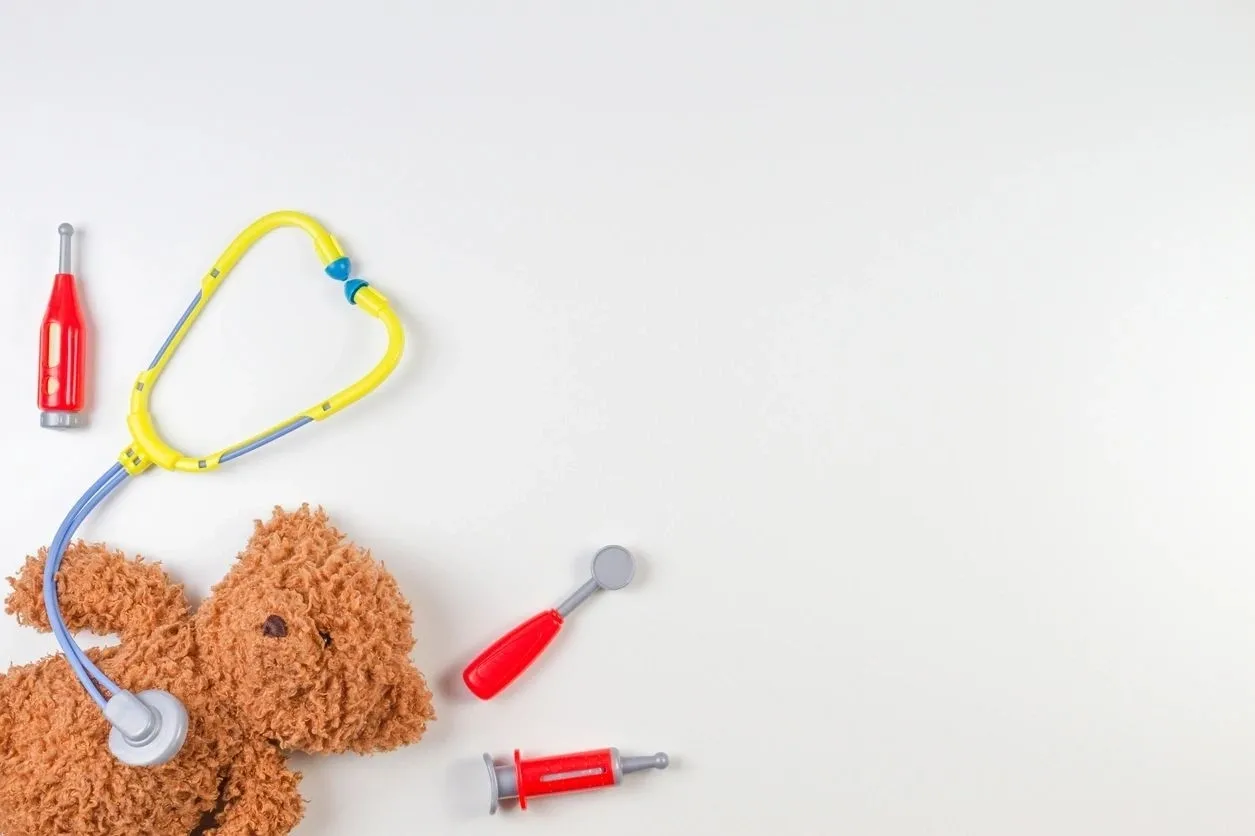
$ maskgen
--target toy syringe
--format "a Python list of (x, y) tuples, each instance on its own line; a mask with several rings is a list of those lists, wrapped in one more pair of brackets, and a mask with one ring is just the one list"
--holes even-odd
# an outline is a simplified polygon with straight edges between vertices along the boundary
[(606, 749), (524, 760), (516, 749), (512, 764), (496, 765), (489, 753), (483, 756), (489, 772), (490, 788), (490, 814), (495, 814), (502, 800), (517, 799), (520, 807), (526, 810), (530, 797), (575, 792), (619, 785), (624, 775), (654, 769), (663, 770), (669, 766), (669, 757), (664, 753), (641, 757), (621, 757), (617, 748)]

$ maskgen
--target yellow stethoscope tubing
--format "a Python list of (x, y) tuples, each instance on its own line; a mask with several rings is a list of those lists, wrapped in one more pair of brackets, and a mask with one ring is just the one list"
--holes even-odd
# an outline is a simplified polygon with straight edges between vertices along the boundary
[(258, 219), (235, 238), (203, 277), (200, 290), (148, 368), (139, 374), (132, 389), (127, 424), (132, 440), (118, 460), (131, 476), (143, 472), (154, 464), (165, 469), (196, 473), (205, 472), (274, 440), (312, 421), (321, 421), (357, 402), (376, 389), (397, 367), (404, 349), (404, 331), (386, 296), (361, 280), (351, 280), (352, 286), (346, 285), (351, 303), (382, 322), (388, 341), (383, 358), (359, 380), (296, 415), (242, 441), (205, 456), (188, 456), (168, 444), (156, 429), (150, 406), (151, 394), (155, 384), (188, 333), (226, 277), (248, 250), (267, 234), (282, 227), (296, 227), (305, 231), (313, 240), (315, 249), (329, 275), (338, 262), (344, 262), (343, 276), (332, 275), (342, 281), (348, 280), (348, 262), (339, 244), (325, 228), (310, 216), (292, 211), (279, 211)]

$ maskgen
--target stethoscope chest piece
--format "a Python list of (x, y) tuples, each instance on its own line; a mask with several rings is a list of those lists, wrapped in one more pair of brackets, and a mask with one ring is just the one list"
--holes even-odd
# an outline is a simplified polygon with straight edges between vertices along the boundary
[(119, 761), (131, 766), (157, 766), (168, 762), (179, 752), (186, 738), (189, 723), (187, 711), (181, 702), (167, 691), (149, 690), (136, 695), (124, 690), (110, 698), (105, 709), (105, 716), (113, 726), (109, 738), (110, 750)]

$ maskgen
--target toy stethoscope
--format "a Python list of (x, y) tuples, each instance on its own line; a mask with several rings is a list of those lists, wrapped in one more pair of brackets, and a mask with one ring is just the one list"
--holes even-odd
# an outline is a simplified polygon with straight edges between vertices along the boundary
[[(132, 389), (127, 423), (132, 439), (117, 461), (82, 497), (65, 518), (50, 547), (44, 573), (43, 596), (52, 629), (76, 677), (112, 724), (109, 746), (116, 758), (131, 766), (153, 766), (169, 762), (182, 747), (188, 730), (188, 714), (179, 700), (167, 691), (149, 690), (134, 695), (117, 685), (95, 665), (75, 642), (62, 618), (55, 579), (67, 547), (80, 526), (93, 509), (129, 476), (139, 475), (154, 464), (167, 470), (204, 473), (251, 452), (311, 422), (324, 420), (366, 396), (391, 374), (401, 358), (404, 340), (402, 325), (385, 297), (362, 279), (351, 277), (351, 264), (338, 243), (320, 223), (303, 213), (282, 210), (260, 218), (236, 237), (202, 279), (201, 288), (149, 366), (139, 375)], [(296, 227), (308, 233), (329, 277), (342, 283), (348, 302), (383, 322), (389, 339), (384, 357), (360, 380), (291, 418), (241, 442), (206, 456), (187, 456), (170, 446), (155, 429), (149, 403), (153, 386), (214, 293), (241, 258), (258, 240), (280, 227)]]

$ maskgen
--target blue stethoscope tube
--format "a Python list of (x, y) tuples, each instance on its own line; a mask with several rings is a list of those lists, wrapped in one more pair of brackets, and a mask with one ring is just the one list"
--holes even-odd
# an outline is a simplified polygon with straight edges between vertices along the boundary
[(113, 694), (120, 692), (121, 688), (99, 669), (73, 640), (63, 618), (57, 597), (56, 576), (69, 544), (84, 520), (102, 501), (129, 476), (121, 464), (114, 464), (78, 501), (62, 523), (51, 545), (45, 564), (43, 584), (43, 595), (51, 629), (77, 678), (99, 707), (104, 710), (107, 700), (100, 687)]

